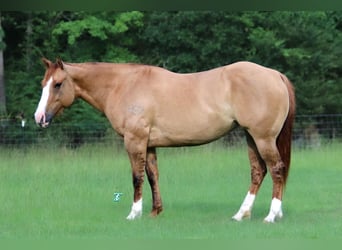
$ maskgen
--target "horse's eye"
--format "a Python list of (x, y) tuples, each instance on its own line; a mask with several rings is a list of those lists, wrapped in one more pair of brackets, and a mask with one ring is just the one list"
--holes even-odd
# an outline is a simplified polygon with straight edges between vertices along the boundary
[(55, 89), (59, 89), (61, 87), (62, 83), (58, 83), (60, 82), (56, 83), (54, 87)]

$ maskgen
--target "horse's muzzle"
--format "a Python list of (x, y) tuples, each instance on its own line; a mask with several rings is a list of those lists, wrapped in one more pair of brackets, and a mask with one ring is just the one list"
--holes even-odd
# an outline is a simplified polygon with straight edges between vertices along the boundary
[(41, 114), (41, 115), (37, 117), (37, 115), (35, 115), (35, 119), (37, 124), (41, 127), (43, 128), (47, 128), (50, 124), (52, 120), (53, 116), (51, 113), (44, 113), (46, 114)]

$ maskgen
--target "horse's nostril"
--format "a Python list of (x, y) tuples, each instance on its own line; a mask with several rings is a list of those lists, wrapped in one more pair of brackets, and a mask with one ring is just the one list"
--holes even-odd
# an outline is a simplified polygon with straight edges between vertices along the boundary
[(45, 123), (50, 123), (51, 122), (54, 115), (53, 114), (48, 112), (47, 114), (46, 112)]

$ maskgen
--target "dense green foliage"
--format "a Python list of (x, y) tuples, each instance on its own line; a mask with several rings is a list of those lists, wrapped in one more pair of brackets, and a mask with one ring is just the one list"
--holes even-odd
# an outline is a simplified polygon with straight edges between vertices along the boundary
[[(33, 124), (32, 117), (41, 93), (40, 84), (44, 70), (39, 58), (44, 56), (52, 60), (59, 56), (65, 61), (80, 62), (89, 61), (134, 62), (157, 65), (178, 72), (190, 72), (204, 70), (242, 60), (248, 60), (274, 68), (286, 74), (295, 85), (298, 105), (297, 114), (342, 113), (342, 100), (339, 95), (342, 91), (341, 71), (342, 67), (342, 11), (309, 11), (293, 12), (279, 11), (271, 12), (249, 11), (242, 12), (210, 11), (184, 11), (164, 12), (160, 11), (146, 12), (133, 11), (129, 12), (85, 12), (49, 11), (47, 12), (3, 12), (0, 33), (4, 43), (0, 48), (4, 49), (6, 103), (7, 117), (15, 118), (19, 113), (25, 114), (29, 124)], [(106, 119), (83, 101), (77, 101), (73, 108), (68, 110), (57, 121), (66, 124), (81, 123), (89, 120), (102, 123)]]

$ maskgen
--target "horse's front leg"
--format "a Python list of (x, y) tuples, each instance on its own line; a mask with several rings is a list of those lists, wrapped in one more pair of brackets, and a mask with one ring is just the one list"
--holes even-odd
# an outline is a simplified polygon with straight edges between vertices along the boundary
[(132, 171), (133, 189), (134, 187), (133, 204), (131, 210), (126, 219), (131, 220), (138, 218), (142, 215), (142, 191), (144, 179), (144, 174), (146, 163), (147, 139), (135, 135), (130, 133), (126, 133), (124, 137), (125, 146), (130, 160)]
[(147, 157), (146, 172), (148, 177), (149, 183), (151, 187), (153, 203), (151, 214), (153, 217), (158, 215), (162, 210), (162, 203), (161, 198), (158, 181), (159, 176), (157, 162), (156, 149), (154, 148), (148, 148), (147, 151)]

